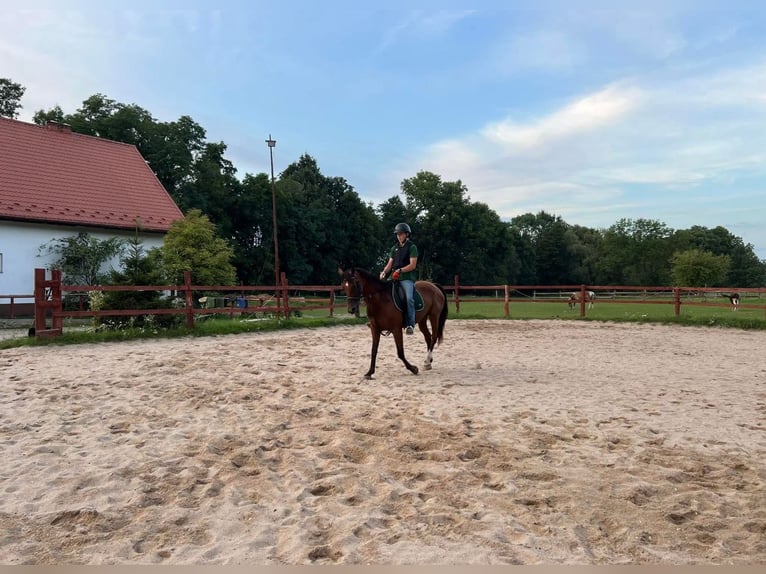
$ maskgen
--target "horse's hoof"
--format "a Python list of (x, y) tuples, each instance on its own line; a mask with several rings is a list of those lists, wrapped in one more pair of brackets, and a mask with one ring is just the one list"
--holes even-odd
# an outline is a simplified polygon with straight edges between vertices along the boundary
[(432, 369), (432, 365), (430, 363), (426, 363), (424, 366), (424, 370), (430, 370)]
[(417, 367), (413, 365), (411, 369), (410, 369), (413, 374), (416, 375), (417, 375), (419, 371)]
[(372, 380), (372, 375), (370, 374), (365, 374), (364, 377), (365, 380)]

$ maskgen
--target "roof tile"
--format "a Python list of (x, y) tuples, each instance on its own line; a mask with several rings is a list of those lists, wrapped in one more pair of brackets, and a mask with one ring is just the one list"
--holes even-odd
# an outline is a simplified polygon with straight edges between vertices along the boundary
[(67, 127), (54, 125), (42, 126), (0, 117), (0, 219), (28, 220), (38, 222), (75, 224), (122, 229), (134, 229), (137, 221), (142, 230), (166, 232), (175, 220), (184, 216), (134, 145), (73, 133)]

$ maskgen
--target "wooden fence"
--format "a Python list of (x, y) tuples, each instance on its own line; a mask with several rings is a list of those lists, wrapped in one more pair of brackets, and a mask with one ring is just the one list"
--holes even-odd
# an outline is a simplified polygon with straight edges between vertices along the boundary
[[(34, 328), (36, 337), (55, 337), (63, 334), (63, 319), (68, 318), (161, 315), (185, 315), (187, 328), (194, 328), (195, 316), (214, 314), (268, 313), (278, 318), (283, 315), (288, 318), (295, 311), (290, 302), (301, 302), (301, 310), (327, 309), (332, 317), (336, 306), (335, 292), (341, 290), (341, 286), (300, 286), (300, 290), (318, 293), (327, 292), (327, 298), (290, 297), (290, 291), (296, 289), (288, 284), (286, 276), (282, 273), (280, 288), (268, 286), (192, 285), (189, 271), (186, 271), (184, 285), (115, 286), (63, 285), (60, 270), (53, 269), (49, 280), (44, 269), (35, 269), (35, 291)], [(176, 294), (181, 304), (174, 308), (146, 309), (123, 309), (101, 310), (85, 309), (81, 303), (79, 310), (64, 310), (64, 293), (79, 295), (81, 302), (89, 292), (113, 291), (158, 291)], [(231, 294), (223, 297), (211, 297), (213, 306), (206, 299), (204, 307), (195, 305), (194, 293), (217, 292)]]
[[(294, 304), (299, 302), (301, 311), (316, 310), (328, 310), (331, 317), (338, 304), (335, 293), (342, 290), (341, 286), (313, 285), (290, 286), (284, 273), (281, 274), (281, 285), (247, 286), (191, 285), (190, 272), (185, 272), (184, 285), (119, 286), (63, 285), (60, 270), (52, 270), (49, 280), (44, 269), (35, 269), (34, 328), (37, 337), (53, 337), (62, 335), (64, 318), (159, 315), (185, 315), (187, 327), (192, 328), (198, 315), (221, 314), (261, 313), (288, 318), (295, 312)], [(453, 286), (443, 286), (451, 294), (456, 313), (460, 312), (461, 297), (474, 302), (503, 302), (504, 317), (511, 317), (511, 302), (549, 302), (556, 300), (567, 301), (572, 293), (579, 293), (579, 316), (586, 316), (587, 301), (585, 295), (589, 291), (594, 291), (598, 304), (625, 303), (673, 305), (675, 314), (679, 316), (682, 305), (717, 307), (729, 306), (729, 302), (718, 302), (724, 294), (735, 292), (761, 297), (766, 294), (766, 288), (730, 289), (706, 288), (564, 285), (460, 285), (459, 277), (455, 276)], [(180, 303), (177, 308), (100, 310), (86, 309), (83, 301), (93, 291), (158, 291), (176, 293)], [(64, 310), (64, 292), (79, 297), (80, 305), (78, 310)], [(203, 300), (194, 301), (194, 294), (205, 292), (228, 293), (228, 296), (209, 296)], [(766, 316), (766, 305), (741, 304), (741, 308), (763, 309)], [(294, 293), (326, 294), (326, 296), (298, 296)], [(633, 299), (626, 298), (629, 293), (635, 294)]]
[[(467, 291), (472, 293), (495, 292), (495, 297), (472, 296), (470, 301), (489, 302), (499, 301), (499, 293), (503, 293), (504, 317), (510, 317), (510, 302), (549, 302), (557, 300), (567, 301), (574, 292), (578, 295), (577, 300), (580, 316), (585, 317), (588, 304), (586, 293), (592, 290), (595, 294), (595, 301), (602, 303), (674, 305), (674, 315), (678, 316), (682, 305), (709, 307), (727, 307), (731, 305), (727, 297), (725, 302), (720, 300), (731, 293), (750, 296), (764, 297), (766, 291), (765, 287), (736, 289), (655, 286), (651, 287), (623, 286), (561, 285), (556, 286), (544, 285), (507, 285), (463, 286), (459, 285), (459, 279), (456, 275), (454, 285), (450, 287), (445, 286), (445, 291), (452, 291), (457, 313), (460, 309), (460, 296)], [(740, 304), (739, 308), (763, 309), (766, 319), (766, 304)]]
[[(0, 318), (15, 319), (18, 314), (23, 314), (27, 312), (27, 308), (31, 309), (33, 308), (35, 296), (31, 294), (24, 295), (20, 294), (0, 294), (0, 306), (2, 306), (2, 312), (0, 312)], [(8, 301), (7, 307), (3, 303), (4, 301)], [(28, 301), (28, 303), (22, 303), (19, 301)]]

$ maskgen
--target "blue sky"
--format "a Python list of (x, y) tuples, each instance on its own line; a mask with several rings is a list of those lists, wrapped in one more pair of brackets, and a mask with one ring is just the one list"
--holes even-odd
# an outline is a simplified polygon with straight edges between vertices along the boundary
[(622, 218), (655, 218), (675, 229), (722, 225), (754, 246), (759, 257), (766, 260), (766, 6), (762, 1), (666, 1), (509, 0), (464, 2), (405, 0), (370, 1), (320, 0), (220, 1), (12, 1), (0, 0), (0, 74), (26, 86), (20, 120), (30, 120), (35, 111), (59, 105), (69, 114), (87, 97), (99, 92), (119, 102), (139, 104), (163, 122), (188, 114), (206, 129), (208, 141), (224, 141), (239, 175), (269, 171), (268, 134), (278, 141), (274, 157), (277, 173), (306, 152), (315, 158), (324, 175), (345, 177), (363, 199), (376, 205), (399, 192), (401, 180), (429, 169), (448, 181), (462, 180), (472, 201), (485, 202), (503, 218), (543, 210), (560, 216), (569, 223), (604, 229)]

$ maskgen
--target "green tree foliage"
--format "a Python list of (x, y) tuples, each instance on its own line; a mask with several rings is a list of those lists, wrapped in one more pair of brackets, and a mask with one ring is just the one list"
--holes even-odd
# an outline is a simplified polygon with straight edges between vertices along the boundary
[[(604, 231), (568, 224), (559, 216), (543, 212), (522, 214), (505, 223), (487, 205), (472, 202), (462, 181), (444, 182), (439, 175), (424, 171), (402, 181), (401, 192), (376, 207), (363, 201), (345, 178), (324, 176), (315, 159), (305, 153), (281, 173), (275, 182), (280, 266), (291, 284), (335, 284), (337, 263), (346, 262), (372, 269), (381, 268), (395, 239), (392, 231), (398, 221), (410, 223), (420, 252), (420, 276), (449, 284), (457, 274), (463, 284), (533, 284), (670, 285), (674, 253), (697, 249), (731, 259), (726, 284), (731, 287), (756, 287), (766, 284), (766, 262), (759, 260), (753, 248), (721, 226), (711, 229), (699, 226), (675, 232), (660, 221), (622, 219)], [(100, 93), (87, 98), (76, 112), (67, 115), (60, 107), (37, 111), (33, 120), (41, 125), (51, 120), (70, 124), (72, 131), (134, 144), (184, 213), (198, 212), (194, 220), (205, 214), (214, 234), (229, 250), (218, 263), (206, 262), (203, 267), (234, 265), (237, 282), (268, 285), (274, 281), (274, 236), (270, 177), (264, 173), (237, 178), (235, 166), (224, 156), (228, 148), (224, 142), (206, 142), (206, 131), (188, 115), (171, 122), (159, 122), (146, 110), (134, 104), (119, 103)], [(14, 117), (24, 88), (8, 80), (0, 80), (0, 115)], [(186, 251), (181, 255), (164, 250), (146, 256), (158, 266), (168, 257), (175, 274), (173, 284), (183, 277), (177, 272), (196, 260)], [(224, 271), (213, 281), (195, 279), (195, 283), (223, 284)], [(77, 283), (100, 282), (92, 272), (86, 281), (81, 272)], [(78, 273), (70, 266), (70, 279)]]
[(200, 210), (195, 209), (186, 214), (185, 219), (174, 222), (165, 237), (161, 252), (161, 261), (168, 280), (175, 284), (184, 284), (184, 271), (190, 270), (192, 283), (199, 285), (233, 285), (235, 281), (235, 269), (230, 262), (233, 255), (232, 249), (227, 242), (216, 235), (216, 228)]
[(725, 284), (734, 287), (760, 286), (766, 283), (766, 264), (758, 259), (751, 244), (744, 244), (741, 238), (737, 237), (721, 226), (712, 229), (701, 226), (694, 226), (689, 229), (677, 231), (673, 238), (674, 247), (679, 250), (697, 249), (709, 252), (715, 255), (725, 255), (729, 257), (731, 262)]
[(273, 258), (272, 209), (270, 178), (266, 173), (254, 175), (247, 174), (241, 184), (239, 193), (234, 197), (230, 218), (232, 230), (231, 240), (234, 251), (233, 263), (236, 269), (238, 280), (244, 284), (253, 285), (274, 284)]
[(662, 222), (646, 219), (622, 219), (605, 231), (602, 246), (602, 254), (597, 271), (600, 284), (658, 286), (669, 285), (671, 277), (671, 257), (674, 251), (671, 239), (674, 232)]
[[(137, 235), (126, 242), (126, 249), (121, 261), (121, 270), (111, 270), (108, 280), (109, 285), (133, 286), (134, 285), (147, 286), (163, 284), (163, 274), (161, 269), (156, 266), (154, 258), (147, 256), (141, 241)], [(99, 304), (100, 310), (119, 309), (151, 309), (170, 308), (172, 304), (171, 300), (163, 295), (161, 291), (148, 290), (138, 291), (104, 291)], [(96, 323), (105, 324), (112, 328), (140, 327), (151, 326), (169, 327), (181, 323), (181, 315), (146, 315), (125, 317), (121, 316), (107, 316)]]
[(69, 124), (74, 132), (100, 137), (135, 145), (171, 196), (181, 205), (180, 187), (191, 176), (194, 163), (204, 147), (205, 130), (188, 116), (183, 116), (172, 122), (159, 122), (146, 110), (134, 104), (122, 104), (101, 94), (96, 94), (84, 100), (81, 107), (74, 114), (66, 114), (57, 106), (47, 111), (39, 110), (34, 115), (34, 122), (42, 125), (51, 120)]
[(724, 286), (727, 279), (732, 259), (726, 255), (715, 255), (708, 251), (695, 248), (677, 252), (671, 257), (673, 286), (692, 286), (707, 287)]
[(567, 238), (569, 257), (569, 271), (572, 283), (579, 284), (595, 284), (596, 280), (598, 263), (602, 247), (603, 239), (602, 233), (598, 230), (576, 225), (568, 227)]
[(75, 235), (53, 239), (49, 242), (40, 246), (39, 254), (52, 254), (55, 258), (50, 265), (50, 268), (62, 269), (62, 280), (68, 285), (97, 285), (102, 283), (107, 279), (109, 271), (104, 269), (105, 265), (122, 254), (124, 250), (124, 240), (120, 238), (112, 238), (101, 240), (85, 232), (81, 232)]
[(304, 154), (298, 161), (290, 165), (280, 174), (277, 201), (279, 244), (281, 270), (287, 273), (292, 284), (329, 284), (337, 281), (337, 267), (340, 262), (352, 260), (357, 266), (372, 267), (382, 250), (382, 228), (372, 205), (362, 202), (355, 190), (344, 178), (324, 176), (313, 157)]
[[(395, 200), (390, 200), (385, 204), (383, 212), (389, 225), (386, 231), (393, 230), (394, 216), (409, 223), (413, 231), (413, 239), (418, 246), (419, 254), (418, 270), (421, 278), (430, 279), (442, 283), (451, 284), (457, 274), (463, 284), (496, 284), (508, 281), (519, 261), (507, 225), (485, 204), (471, 202), (461, 181), (444, 182), (439, 175), (422, 170), (415, 177), (404, 180), (400, 186), (406, 201), (403, 212)], [(393, 238), (390, 234), (389, 246), (393, 244)]]
[(528, 213), (512, 218), (510, 225), (522, 240), (527, 257), (521, 261), (533, 259), (533, 265), (527, 264), (527, 268), (521, 276), (526, 278), (528, 283), (547, 285), (569, 284), (574, 282), (573, 271), (579, 265), (575, 257), (580, 255), (578, 251), (580, 242), (579, 237), (561, 217), (541, 211), (536, 214)]
[(0, 117), (4, 117), (14, 119), (18, 117), (18, 110), (23, 107), (21, 104), (21, 99), (26, 91), (25, 87), (7, 78), (0, 78)]

